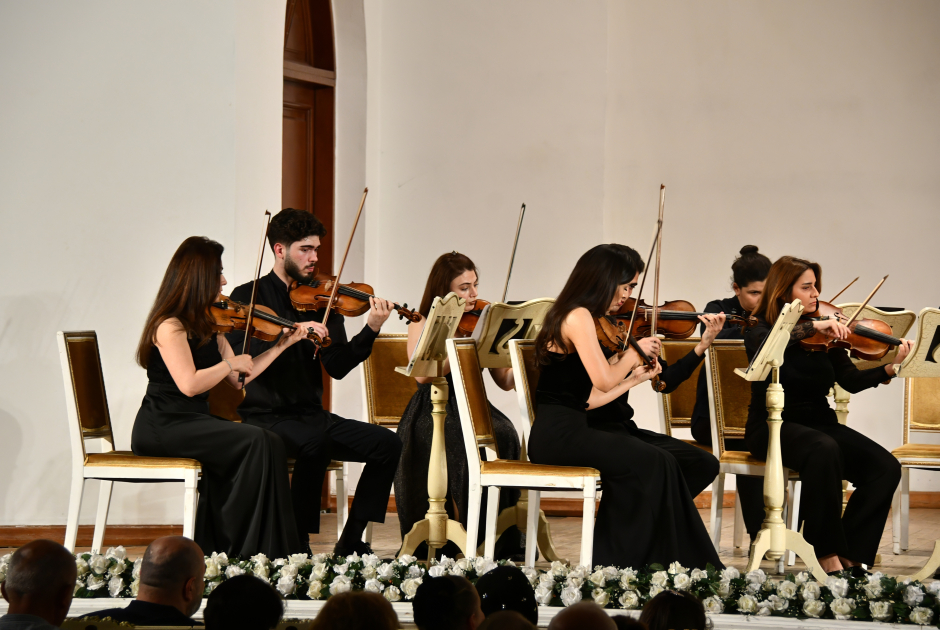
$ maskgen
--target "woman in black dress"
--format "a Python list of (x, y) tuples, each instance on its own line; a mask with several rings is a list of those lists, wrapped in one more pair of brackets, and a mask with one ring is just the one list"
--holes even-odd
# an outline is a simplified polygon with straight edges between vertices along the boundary
[(136, 455), (198, 459), (202, 467), (194, 538), (207, 555), (214, 551), (247, 558), (261, 552), (272, 558), (309, 550), (307, 544), (298, 537), (293, 517), (284, 445), (278, 436), (257, 427), (228, 421), (209, 414), (208, 391), (222, 380), (239, 389), (238, 376), (245, 373), (245, 384), (263, 371), (284, 349), (304, 338), (305, 330), (298, 326), (292, 334), (284, 334), (273, 348), (253, 359), (249, 354), (235, 355), (224, 335), (214, 333), (209, 306), (218, 299), (227, 280), (222, 275), (221, 255), (224, 247), (204, 237), (190, 237), (181, 244), (170, 262), (143, 331), (137, 351), (137, 362), (147, 370), (149, 384), (132, 431), (132, 449)]
[[(708, 563), (723, 568), (674, 456), (665, 451), (629, 435), (595, 430), (588, 426), (586, 409), (601, 406), (621, 396), (626, 391), (660, 373), (661, 364), (651, 369), (640, 363), (638, 355), (631, 349), (606, 358), (598, 343), (594, 319), (619, 308), (629, 296), (644, 265), (636, 251), (620, 244), (596, 245), (580, 258), (545, 320), (536, 342), (536, 355), (542, 369), (536, 393), (537, 408), (528, 451), (533, 463), (593, 467), (600, 471), (604, 490), (594, 526), (594, 564), (640, 567), (653, 562), (667, 565), (676, 561), (689, 568), (704, 568)], [(661, 344), (655, 337), (639, 340), (644, 353), (657, 357)]]
[[(836, 319), (802, 321), (793, 327), (779, 375), (786, 397), (780, 436), (783, 466), (799, 472), (803, 483), (801, 510), (804, 521), (803, 537), (813, 546), (823, 569), (830, 572), (873, 564), (893, 497), (901, 476), (901, 465), (883, 446), (839, 422), (827, 399), (828, 393), (836, 382), (851, 394), (873, 387), (895, 376), (895, 366), (909, 354), (911, 341), (902, 342), (894, 364), (858, 371), (844, 349), (816, 352), (804, 350), (798, 342), (819, 332), (834, 338), (845, 339), (849, 329)], [(784, 255), (769, 270), (760, 303), (754, 314), (761, 322), (745, 332), (745, 344), (749, 359), (755, 356), (786, 303), (799, 299), (804, 307), (803, 317), (813, 317), (818, 307), (818, 298), (821, 287), (821, 269), (819, 264)], [(767, 423), (766, 396), (769, 380), (753, 383), (745, 439), (752, 454), (762, 459), (766, 458), (769, 432)], [(842, 513), (842, 479), (851, 481), (856, 487)]]
[[(427, 479), (433, 429), (430, 377), (417, 377), (418, 389), (409, 403), (398, 426), (398, 435), (402, 443), (401, 461), (394, 482), (396, 503), (403, 538), (415, 523), (423, 519), (428, 509)], [(465, 255), (453, 252), (439, 256), (432, 267), (419, 309), (422, 319), (408, 326), (408, 355), (412, 354), (419, 340), (434, 299), (453, 292), (466, 301), (465, 311), (474, 310), (478, 294), (478, 276), (474, 263)], [(445, 504), (448, 516), (466, 526), (469, 487), (466, 453), (449, 365), (444, 362), (449, 395), (445, 425), (445, 444), (447, 464), (448, 488)], [(519, 459), (521, 450), (520, 441), (513, 423), (496, 408), (490, 405), (498, 453), (501, 459)], [(496, 547), (496, 558), (506, 558), (520, 554), (524, 547), (521, 541), (521, 534), (514, 525), (501, 535)], [(490, 373), (497, 386), (506, 391), (515, 388), (511, 368), (490, 369)], [(515, 505), (521, 493), (516, 489), (507, 489), (500, 493), (500, 510)], [(439, 552), (453, 558), (458, 550), (449, 543)], [(426, 547), (422, 544), (415, 552), (418, 557), (426, 557)], [(486, 506), (484, 501), (481, 506), (480, 523), (485, 523)]]

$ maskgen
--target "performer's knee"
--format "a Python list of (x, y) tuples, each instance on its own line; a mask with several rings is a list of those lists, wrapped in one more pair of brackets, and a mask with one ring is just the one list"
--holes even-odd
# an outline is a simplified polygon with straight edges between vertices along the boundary
[(402, 449), (402, 443), (397, 433), (386, 429), (382, 432), (382, 436), (378, 443), (376, 451), (377, 457), (382, 461), (398, 463)]

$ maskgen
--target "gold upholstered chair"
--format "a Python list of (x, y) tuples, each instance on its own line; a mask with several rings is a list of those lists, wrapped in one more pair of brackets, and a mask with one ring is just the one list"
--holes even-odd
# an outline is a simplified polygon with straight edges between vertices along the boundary
[[(669, 394), (663, 394), (660, 407), (660, 432), (666, 435), (673, 436), (673, 429), (690, 429), (692, 414), (696, 403), (697, 387), (699, 375), (704, 365), (704, 361), (695, 369), (690, 377)], [(663, 342), (661, 356), (668, 364), (673, 365), (689, 353), (699, 342), (701, 338), (691, 338), (683, 340), (667, 340)], [(692, 439), (680, 438), (684, 441), (712, 453), (712, 448), (707, 445), (701, 444)]]
[[(195, 459), (139, 456), (130, 451), (115, 451), (113, 435), (96, 333), (92, 331), (72, 332), (58, 331), (57, 338), (66, 396), (66, 404), (71, 440), (72, 462), (72, 481), (64, 546), (74, 552), (85, 479), (96, 479), (101, 481), (92, 550), (101, 550), (114, 481), (141, 482), (182, 482), (184, 486), (183, 513), (183, 536), (193, 538), (198, 492), (197, 485), (202, 466)], [(99, 452), (88, 452), (85, 445), (87, 440), (98, 440)]]
[(940, 469), (940, 444), (911, 443), (911, 432), (940, 434), (940, 377), (922, 377), (920, 378), (906, 378), (904, 384), (904, 393), (902, 445), (891, 452), (902, 464), (902, 474), (900, 486), (895, 496), (892, 510), (893, 530), (893, 548), (895, 555), (908, 548), (910, 468), (919, 468), (936, 470)]
[[(487, 512), (484, 557), (494, 558), (499, 494), (500, 487), (528, 488), (527, 531), (537, 531), (540, 490), (580, 490), (583, 497), (583, 517), (580, 564), (592, 568), (594, 514), (595, 510), (596, 484), (601, 474), (594, 468), (544, 465), (518, 460), (500, 460), (498, 452), (475, 339), (448, 339), (446, 343), (468, 462), (469, 490), (466, 549), (473, 555), (477, 549), (479, 515), (481, 506), (483, 488), (487, 488)], [(530, 535), (526, 537), (525, 567), (533, 567), (535, 560), (535, 545)], [(479, 448), (484, 448), (496, 454), (496, 459), (482, 461)], [(525, 439), (528, 444), (529, 427), (527, 422), (523, 422)], [(514, 373), (517, 384), (526, 381), (525, 376)], [(509, 341), (511, 346), (519, 340)]]

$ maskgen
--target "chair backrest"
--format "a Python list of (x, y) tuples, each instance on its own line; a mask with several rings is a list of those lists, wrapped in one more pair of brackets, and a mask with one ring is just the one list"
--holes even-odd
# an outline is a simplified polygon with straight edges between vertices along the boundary
[(237, 410), (239, 406), (244, 400), (246, 393), (245, 388), (237, 389), (233, 387), (224, 379), (210, 389), (208, 401), (210, 414), (234, 422), (241, 422), (242, 420)]
[(751, 384), (734, 373), (735, 368), (746, 368), (749, 364), (743, 340), (715, 340), (707, 351), (706, 362), (709, 405), (712, 427), (713, 451), (719, 458), (725, 449), (724, 439), (729, 438), (743, 438), (751, 396)]
[(370, 356), (363, 363), (362, 373), (363, 397), (368, 423), (388, 427), (397, 427), (406, 407), (417, 389), (417, 383), (415, 379), (396, 372), (395, 367), (408, 364), (407, 333), (383, 333), (376, 338)]
[(58, 331), (57, 337), (66, 396), (66, 403), (72, 441), (73, 463), (84, 462), (86, 452), (84, 441), (88, 439), (101, 438), (111, 445), (109, 451), (114, 449), (113, 436), (97, 340), (96, 331)]
[(904, 388), (903, 433), (902, 438), (904, 444), (910, 443), (910, 431), (939, 433), (940, 429), (940, 377), (905, 378)]
[[(692, 415), (696, 400), (698, 376), (702, 368), (701, 363), (688, 379), (678, 386), (676, 390), (662, 396), (662, 404), (660, 408), (661, 432), (667, 435), (672, 435), (672, 430), (676, 428), (690, 428)], [(700, 338), (691, 338), (684, 340), (667, 340), (663, 342), (661, 354), (668, 364), (672, 365), (685, 356), (699, 343)]]
[(535, 414), (535, 393), (539, 379), (540, 371), (535, 358), (535, 339), (523, 340), (516, 339), (509, 342), (510, 355), (515, 385), (515, 389), (523, 427), (523, 451), (525, 451)]
[[(898, 311), (883, 311), (870, 305), (866, 305), (859, 317), (880, 320), (888, 324), (891, 328), (891, 333), (894, 337), (903, 338), (915, 323), (917, 316), (914, 312), (906, 310)], [(859, 370), (868, 369), (893, 362), (897, 354), (897, 348), (893, 348), (881, 359), (873, 361), (853, 360)], [(839, 306), (847, 316), (852, 317), (861, 303), (848, 303)]]
[(499, 456), (487, 397), (475, 340), (468, 338), (459, 339), (450, 338), (446, 342), (454, 389), (453, 395), (457, 403), (468, 461), (468, 469), (479, 474), (481, 462), (479, 448), (484, 447), (494, 450)]

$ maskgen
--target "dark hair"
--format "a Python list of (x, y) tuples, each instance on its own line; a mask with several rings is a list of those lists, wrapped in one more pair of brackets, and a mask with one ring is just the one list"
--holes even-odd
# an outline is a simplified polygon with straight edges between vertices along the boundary
[(751, 245), (746, 245), (740, 249), (740, 255), (736, 258), (732, 264), (732, 282), (742, 289), (752, 282), (765, 280), (771, 267), (771, 262), (769, 258), (759, 253), (757, 246)]
[(594, 247), (580, 257), (554, 304), (546, 315), (536, 341), (536, 359), (538, 364), (549, 363), (548, 346), (553, 345), (567, 355), (572, 350), (562, 337), (561, 326), (570, 312), (579, 307), (585, 307), (595, 318), (604, 316), (619, 285), (630, 283), (636, 275), (644, 269), (644, 262), (638, 253), (628, 246), (617, 244), (602, 244)]
[(478, 598), (474, 587), (466, 578), (459, 576), (448, 575), (435, 578), (426, 578), (417, 590), (412, 605), (415, 623), (420, 630), (454, 630), (463, 626), (468, 618), (474, 614)]
[(222, 245), (204, 236), (195, 236), (186, 239), (178, 248), (171, 259), (164, 276), (140, 338), (136, 354), (137, 363), (146, 370), (156, 338), (157, 328), (167, 319), (176, 317), (189, 337), (197, 339), (201, 346), (213, 336), (213, 320), (208, 310), (218, 295), (222, 270), (221, 257), (224, 250)]
[(153, 542), (146, 548), (140, 567), (140, 583), (159, 589), (170, 589), (183, 584), (195, 575), (197, 571), (201, 572), (204, 560), (202, 554), (194, 543), (188, 539), (182, 544), (166, 544), (167, 540), (162, 538)]
[(395, 630), (400, 627), (396, 613), (390, 603), (381, 594), (361, 591), (354, 591), (336, 595), (328, 599), (311, 626), (311, 630)]
[(820, 264), (791, 256), (784, 256), (773, 263), (767, 277), (764, 289), (760, 301), (753, 314), (772, 324), (776, 321), (782, 309), (784, 303), (792, 300), (792, 288), (801, 275), (809, 269), (813, 270), (816, 276), (815, 288), (821, 292), (822, 287), (821, 278), (822, 274)]
[(667, 590), (660, 593), (647, 602), (642, 611), (639, 621), (646, 624), (649, 630), (670, 630), (680, 628), (691, 630), (705, 630), (707, 623), (704, 607), (701, 601), (693, 595), (687, 592)]
[(623, 614), (619, 615), (612, 615), (611, 618), (615, 623), (618, 630), (648, 630), (646, 624), (632, 617)]
[(494, 568), (479, 578), (475, 585), (481, 600), (481, 608), (486, 618), (494, 613), (505, 610), (515, 611), (521, 614), (530, 622), (534, 624), (538, 624), (538, 607), (533, 588), (520, 568), (506, 565)]
[(283, 605), (280, 595), (269, 583), (251, 575), (239, 575), (226, 580), (213, 590), (207, 600), (204, 616), (206, 630), (238, 628), (245, 630), (270, 630), (276, 627), (281, 620), (283, 613)]
[(434, 263), (429, 274), (423, 296), (418, 310), (423, 316), (428, 317), (434, 298), (446, 296), (450, 291), (450, 285), (453, 279), (468, 271), (472, 271), (479, 275), (473, 261), (463, 254), (454, 251), (440, 256)]
[(57, 542), (46, 539), (36, 539), (19, 548), (12, 554), (5, 579), (6, 588), (22, 596), (30, 596), (36, 601), (46, 601), (59, 595), (65, 585), (71, 590), (76, 574), (75, 559), (70, 552)]
[(478, 630), (536, 630), (537, 625), (518, 612), (513, 610), (502, 610), (487, 616), (485, 620), (478, 626)]
[(322, 239), (326, 234), (326, 229), (322, 222), (311, 212), (290, 208), (286, 208), (276, 214), (271, 220), (268, 229), (268, 241), (272, 251), (276, 242), (288, 247), (293, 243), (311, 236), (316, 236)]

